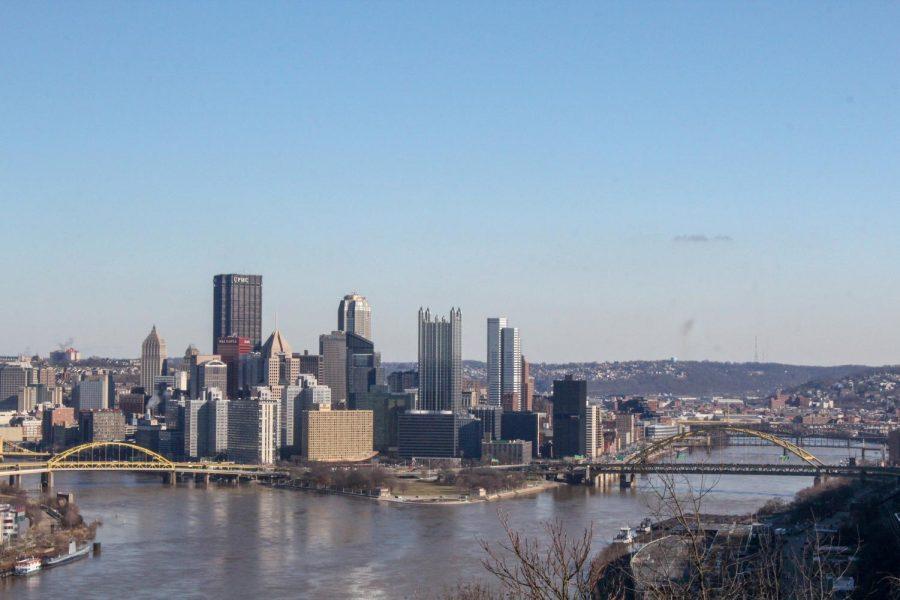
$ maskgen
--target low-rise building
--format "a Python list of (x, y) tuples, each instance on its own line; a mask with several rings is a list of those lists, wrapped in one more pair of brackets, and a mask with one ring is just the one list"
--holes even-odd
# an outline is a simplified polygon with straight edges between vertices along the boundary
[(522, 440), (495, 440), (493, 441), (483, 441), (481, 447), (482, 461), (486, 463), (493, 463), (505, 465), (513, 465), (530, 464), (532, 456), (532, 445), (530, 441)]
[(301, 418), (301, 454), (304, 459), (311, 461), (331, 462), (340, 461), (358, 461), (370, 458), (374, 455), (373, 446), (373, 410), (312, 410), (303, 412)]

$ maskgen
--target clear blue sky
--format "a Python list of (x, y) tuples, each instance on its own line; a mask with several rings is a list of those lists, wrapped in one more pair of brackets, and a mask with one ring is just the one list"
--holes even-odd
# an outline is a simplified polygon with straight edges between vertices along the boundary
[(171, 2), (0, 3), (0, 231), (4, 271), (0, 318), (0, 353), (47, 352), (70, 336), (85, 353), (133, 357), (154, 322), (177, 355), (191, 342), (210, 349), (212, 276), (222, 271), (264, 274), (265, 330), (278, 323), (295, 349), (317, 348), (317, 335), (334, 327), (340, 296), (356, 289), (373, 304), (374, 335), (386, 361), (415, 359), (416, 311), (421, 304), (443, 313), (459, 304), (464, 319), (464, 357), (484, 359), (485, 317), (504, 313), (521, 329), (524, 352), (535, 361), (602, 360), (668, 357), (751, 360), (757, 335), (761, 355), (770, 360), (809, 363), (900, 363), (900, 4), (888, 2), (501, 3), (358, 2), (258, 3)]

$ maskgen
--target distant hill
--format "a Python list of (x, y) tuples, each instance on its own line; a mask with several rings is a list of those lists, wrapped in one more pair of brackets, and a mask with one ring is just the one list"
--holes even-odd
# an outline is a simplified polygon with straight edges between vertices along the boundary
[[(825, 367), (790, 365), (775, 363), (734, 363), (703, 361), (638, 361), (593, 363), (532, 363), (531, 368), (538, 391), (550, 391), (553, 379), (561, 379), (567, 374), (588, 381), (589, 393), (596, 395), (636, 395), (669, 394), (693, 396), (708, 395), (765, 395), (781, 388), (792, 388), (814, 380), (838, 379), (873, 369), (862, 365), (846, 365)], [(485, 378), (485, 369), (483, 361), (462, 361), (465, 378), (483, 382)], [(384, 363), (385, 372), (416, 368), (416, 363)]]

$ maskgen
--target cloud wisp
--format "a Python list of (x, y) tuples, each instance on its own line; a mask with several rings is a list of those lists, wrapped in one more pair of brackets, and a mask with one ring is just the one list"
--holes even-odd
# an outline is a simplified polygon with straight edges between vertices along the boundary
[(726, 235), (722, 235), (708, 236), (704, 234), (688, 234), (684, 235), (677, 235), (671, 240), (676, 243), (722, 243), (733, 242), (733, 237)]

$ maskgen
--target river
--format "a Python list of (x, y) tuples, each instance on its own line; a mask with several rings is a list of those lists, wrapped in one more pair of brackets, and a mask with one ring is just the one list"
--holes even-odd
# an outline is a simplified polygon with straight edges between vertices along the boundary
[[(479, 562), (483, 555), (478, 540), (496, 541), (504, 537), (496, 511), (506, 511), (514, 527), (529, 535), (540, 535), (542, 521), (559, 517), (574, 534), (593, 524), (597, 549), (608, 543), (620, 526), (638, 523), (647, 514), (651, 480), (641, 480), (636, 490), (603, 491), (586, 487), (562, 487), (529, 497), (459, 506), (416, 506), (255, 486), (194, 488), (190, 482), (173, 488), (162, 486), (158, 477), (115, 473), (57, 473), (56, 486), (59, 491), (73, 491), (85, 518), (103, 520), (97, 539), (103, 544), (101, 555), (27, 577), (0, 581), (0, 596), (26, 599), (67, 598), (253, 598), (431, 598), (462, 581), (489, 580)], [(717, 513), (747, 513), (776, 495), (787, 500), (798, 490), (812, 484), (811, 478), (724, 476), (703, 483), (715, 486), (703, 511)], [(781, 450), (771, 447), (742, 447), (712, 451), (711, 462), (760, 462), (778, 460)], [(813, 448), (813, 452), (828, 463), (847, 457), (847, 450)]]

